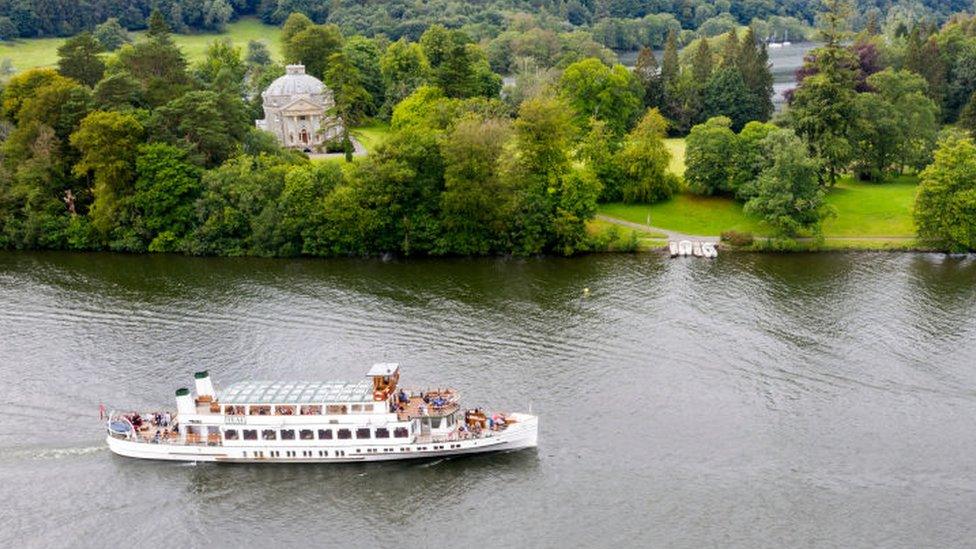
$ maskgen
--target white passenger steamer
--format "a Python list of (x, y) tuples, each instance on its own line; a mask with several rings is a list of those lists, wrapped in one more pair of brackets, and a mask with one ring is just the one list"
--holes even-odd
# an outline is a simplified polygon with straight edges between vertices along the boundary
[(196, 395), (184, 388), (176, 391), (177, 413), (110, 413), (107, 423), (107, 443), (115, 454), (136, 458), (183, 461), (304, 463), (317, 462), (357, 462), (436, 457), (531, 448), (537, 445), (538, 417), (522, 413), (490, 413), (478, 409), (462, 410), (455, 390), (411, 391), (398, 387), (400, 370), (397, 364), (377, 364), (367, 373), (367, 379), (356, 383), (332, 382), (240, 382), (216, 391), (207, 371), (195, 373)]

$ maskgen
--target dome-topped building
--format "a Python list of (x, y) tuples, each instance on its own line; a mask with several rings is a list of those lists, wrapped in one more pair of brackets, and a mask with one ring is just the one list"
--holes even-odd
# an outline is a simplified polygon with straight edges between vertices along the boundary
[(333, 108), (335, 104), (332, 92), (318, 79), (305, 73), (305, 65), (287, 65), (286, 74), (275, 80), (262, 94), (265, 119), (256, 121), (257, 128), (274, 133), (281, 144), (287, 147), (311, 152), (336, 137), (342, 132), (337, 118), (327, 114), (328, 110)]

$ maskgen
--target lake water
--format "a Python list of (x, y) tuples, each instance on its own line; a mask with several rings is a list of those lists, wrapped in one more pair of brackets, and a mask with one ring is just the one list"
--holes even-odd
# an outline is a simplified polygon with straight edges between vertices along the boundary
[[(210, 547), (214, 546), (479, 547), (741, 546), (939, 547), (973, 545), (976, 525), (976, 260), (917, 254), (724, 255), (715, 261), (673, 260), (652, 254), (553, 259), (418, 260), (409, 262), (218, 259), (100, 254), (0, 253), (0, 487), (0, 546)], [(371, 363), (399, 360), (408, 386), (455, 384), (468, 403), (515, 410), (530, 408), (541, 417), (539, 450), (428, 462), (340, 465), (192, 465), (146, 462), (116, 457), (105, 449), (97, 406), (172, 407), (174, 388), (190, 384), (193, 370), (209, 369), (218, 384), (248, 379), (359, 379)]]

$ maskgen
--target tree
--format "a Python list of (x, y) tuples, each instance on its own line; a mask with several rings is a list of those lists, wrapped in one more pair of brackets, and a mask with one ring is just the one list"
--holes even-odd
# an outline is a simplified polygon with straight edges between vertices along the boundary
[[(503, 177), (512, 184), (515, 195), (515, 212), (512, 238), (514, 250), (523, 254), (538, 254), (555, 247), (556, 241), (553, 231), (563, 182), (572, 170), (568, 152), (575, 133), (570, 108), (563, 100), (546, 97), (537, 97), (523, 102), (514, 125), (515, 139), (514, 155), (507, 159), (503, 167)], [(593, 198), (594, 207), (599, 191)]]
[(511, 124), (507, 120), (493, 119), (483, 120), (475, 116), (469, 116), (459, 121), (440, 143), (445, 166), (445, 187), (441, 197), (443, 231), (437, 247), (438, 252), (471, 255), (482, 255), (507, 249), (506, 237), (510, 221), (512, 202), (511, 188), (499, 174), (499, 161), (511, 136)]
[(100, 80), (105, 72), (105, 65), (98, 54), (104, 51), (102, 46), (89, 32), (83, 32), (69, 39), (57, 49), (59, 59), (58, 64), (58, 72), (66, 77), (71, 78), (92, 88)]
[(856, 168), (863, 179), (878, 181), (907, 167), (921, 169), (930, 162), (938, 130), (938, 108), (932, 100), (925, 95), (926, 83), (922, 77), (908, 71), (895, 71), (890, 68), (868, 77), (867, 82), (874, 92), (858, 94), (856, 103), (858, 114), (857, 120), (852, 130), (852, 138), (859, 151)]
[(760, 175), (747, 194), (752, 197), (746, 202), (744, 210), (748, 213), (760, 216), (769, 224), (786, 236), (795, 236), (802, 231), (818, 231), (820, 222), (826, 214), (822, 210), (825, 200), (825, 190), (819, 185), (817, 162), (808, 156), (802, 141), (792, 130), (785, 129), (772, 132), (763, 140), (771, 163)]
[(52, 69), (38, 68), (22, 72), (12, 77), (6, 84), (2, 92), (2, 113), (4, 117), (15, 123), (19, 122), (21, 111), (26, 101), (35, 95), (39, 89), (55, 83), (62, 84), (70, 84), (69, 80)]
[(622, 201), (623, 174), (616, 156), (622, 145), (621, 140), (612, 134), (604, 121), (595, 118), (590, 121), (590, 130), (581, 140), (576, 150), (577, 158), (586, 165), (586, 168), (594, 174), (602, 187), (599, 201), (606, 202)]
[(770, 123), (751, 121), (742, 129), (736, 137), (736, 146), (733, 153), (730, 174), (730, 186), (739, 200), (749, 200), (748, 189), (749, 183), (755, 181), (763, 170), (769, 165), (764, 144), (765, 138), (778, 128)]
[(305, 64), (308, 73), (323, 80), (328, 67), (328, 60), (331, 55), (340, 51), (342, 47), (342, 36), (337, 25), (327, 24), (329, 25), (310, 25), (287, 39), (287, 34), (283, 36), (283, 53), (286, 63), (299, 64)]
[(663, 108), (664, 104), (664, 91), (658, 63), (654, 53), (651, 48), (645, 46), (640, 49), (637, 58), (634, 73), (644, 90), (644, 107), (650, 107)]
[(371, 116), (376, 114), (378, 109), (384, 102), (384, 94), (385, 88), (384, 81), (380, 66), (380, 48), (375, 40), (356, 35), (346, 39), (342, 51), (349, 63), (358, 70), (362, 86), (370, 96), (370, 104), (366, 114)]
[[(923, 76), (928, 84), (927, 95), (940, 106), (945, 102), (947, 91), (946, 86), (947, 68), (938, 44), (934, 37), (924, 39), (921, 35), (920, 27), (916, 27), (908, 34), (904, 64), (904, 68)], [(943, 114), (945, 119), (952, 120), (953, 112), (948, 108)]]
[(332, 192), (343, 184), (344, 178), (341, 167), (333, 163), (292, 165), (286, 170), (282, 191), (278, 198), (268, 203), (253, 224), (254, 229), (253, 240), (256, 254), (270, 256), (331, 255), (328, 240), (321, 235), (330, 228), (325, 203)]
[(153, 139), (186, 146), (197, 156), (196, 161), (207, 167), (217, 166), (230, 157), (238, 143), (243, 140), (247, 130), (250, 126), (243, 103), (237, 96), (207, 90), (190, 92), (160, 107), (153, 112), (149, 125)]
[(246, 64), (251, 67), (265, 67), (271, 65), (273, 62), (270, 51), (266, 42), (259, 40), (249, 40), (247, 46), (245, 57)]
[(691, 63), (692, 67), (692, 74), (695, 80), (700, 86), (704, 87), (713, 73), (713, 58), (711, 49), (707, 38), (703, 38), (698, 41), (698, 45), (692, 57)]
[(914, 210), (914, 217), (920, 238), (940, 242), (953, 251), (976, 251), (976, 146), (970, 138), (951, 137), (941, 143), (935, 154), (935, 161), (922, 172)]
[(751, 95), (749, 120), (768, 121), (775, 110), (772, 101), (773, 91), (773, 77), (766, 47), (758, 42), (752, 27), (749, 27), (744, 38), (739, 51), (738, 67), (747, 90)]
[(349, 131), (350, 126), (358, 124), (373, 108), (372, 98), (362, 85), (359, 70), (352, 64), (344, 53), (338, 52), (329, 57), (329, 69), (325, 77), (335, 92), (335, 105), (329, 114), (334, 115), (341, 125), (342, 132), (341, 138), (347, 161), (352, 161), (352, 143)]
[(232, 45), (232, 41), (228, 39), (216, 39), (208, 45), (205, 58), (195, 67), (194, 72), (197, 77), (211, 89), (236, 93), (240, 95), (243, 91), (243, 81), (247, 68), (241, 57), (241, 49)]
[(727, 69), (729, 68), (738, 69), (738, 65), (740, 53), (740, 48), (738, 36), (735, 28), (731, 28), (725, 37), (721, 59), (719, 66), (720, 69)]
[(116, 17), (111, 17), (95, 28), (94, 37), (101, 45), (105, 51), (114, 52), (123, 45), (131, 42), (131, 38), (128, 33)]
[(753, 119), (754, 113), (753, 107), (755, 103), (754, 96), (747, 87), (739, 70), (734, 67), (723, 67), (714, 72), (708, 81), (703, 92), (701, 117), (709, 117), (723, 115), (731, 119), (733, 131), (738, 131), (748, 122)]
[(586, 131), (591, 117), (604, 121), (615, 136), (623, 136), (642, 107), (642, 90), (635, 76), (622, 65), (615, 65), (612, 69), (593, 57), (575, 63), (566, 68), (560, 81), (560, 92), (575, 113), (576, 123), (581, 130)]
[(621, 182), (621, 198), (626, 202), (636, 202), (651, 203), (669, 198), (679, 189), (680, 184), (675, 176), (667, 171), (671, 155), (664, 143), (667, 127), (667, 122), (657, 109), (649, 109), (633, 130), (629, 133), (615, 159), (623, 176)]
[(132, 45), (123, 46), (117, 54), (119, 68), (130, 74), (136, 81), (140, 82), (146, 102), (153, 107), (161, 105), (181, 95), (189, 86), (189, 79), (186, 71), (187, 63), (183, 54), (173, 41), (166, 23), (159, 11), (155, 10), (149, 19), (149, 28), (145, 38)]
[(182, 249), (182, 240), (192, 229), (196, 221), (195, 202), (201, 191), (200, 177), (202, 171), (189, 161), (186, 149), (162, 143), (140, 145), (136, 162), (136, 178), (133, 195), (128, 202), (134, 210), (133, 215), (142, 240), (150, 252), (172, 252)]
[(430, 66), (419, 44), (401, 39), (390, 44), (382, 56), (379, 64), (385, 87), (384, 95), (386, 99), (385, 109), (390, 112), (394, 106), (426, 82), (430, 75)]
[(103, 235), (107, 235), (115, 225), (117, 209), (121, 198), (131, 194), (131, 186), (134, 176), (138, 145), (142, 141), (144, 130), (142, 125), (134, 115), (115, 112), (96, 111), (85, 117), (77, 131), (70, 136), (71, 145), (81, 153), (81, 157), (72, 169), (77, 177), (86, 177), (92, 173), (94, 180), (94, 200), (90, 212), (94, 225)]
[(674, 29), (670, 29), (666, 39), (661, 68), (661, 74), (663, 83), (666, 90), (674, 83), (678, 76), (680, 70), (677, 41), (677, 33)]
[(735, 192), (732, 184), (733, 164), (729, 161), (737, 147), (737, 137), (731, 129), (731, 120), (724, 115), (707, 119), (706, 123), (695, 125), (686, 139), (686, 170), (684, 176), (692, 192), (703, 195), (724, 194)]

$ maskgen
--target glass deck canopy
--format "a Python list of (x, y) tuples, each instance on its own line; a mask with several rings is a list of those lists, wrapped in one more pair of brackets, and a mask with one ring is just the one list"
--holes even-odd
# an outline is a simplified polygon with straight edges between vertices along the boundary
[(337, 381), (299, 382), (253, 381), (234, 383), (218, 393), (218, 400), (223, 404), (308, 404), (365, 402), (373, 400), (371, 381), (364, 380), (355, 383)]

